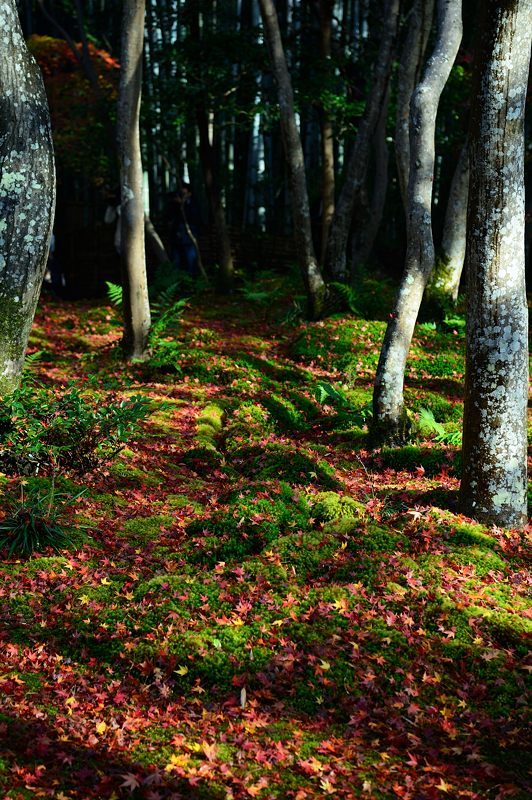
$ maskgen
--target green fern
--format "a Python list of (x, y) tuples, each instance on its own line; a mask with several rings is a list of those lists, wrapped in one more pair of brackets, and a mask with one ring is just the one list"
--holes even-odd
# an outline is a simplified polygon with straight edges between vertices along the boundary
[(122, 305), (123, 299), (123, 289), (120, 285), (107, 281), (106, 280), (107, 292), (107, 296), (111, 304), (117, 307)]
[(433, 434), (436, 442), (453, 446), (460, 446), (462, 438), (461, 431), (457, 430), (453, 431), (447, 431), (443, 425), (435, 420), (433, 412), (429, 409), (421, 407), (419, 411), (418, 419), (418, 423), (420, 431), (425, 434)]
[(355, 290), (350, 286), (346, 284), (338, 282), (332, 282), (330, 285), (335, 291), (343, 300), (350, 312), (358, 316), (360, 312), (358, 305), (359, 299)]

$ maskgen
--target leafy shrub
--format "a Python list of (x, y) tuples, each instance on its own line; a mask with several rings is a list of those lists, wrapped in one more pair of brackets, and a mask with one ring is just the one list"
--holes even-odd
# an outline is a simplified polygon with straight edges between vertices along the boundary
[(51, 547), (57, 551), (67, 546), (68, 538), (61, 521), (65, 507), (79, 497), (83, 492), (75, 496), (63, 495), (57, 495), (52, 488), (48, 495), (42, 495), (38, 492), (23, 493), (19, 501), (11, 503), (8, 508), (8, 514), (0, 524), (0, 548), (5, 548), (10, 556), (14, 555), (27, 557), (33, 553)]
[(31, 474), (60, 471), (83, 475), (116, 456), (130, 437), (138, 430), (139, 423), (151, 413), (151, 401), (141, 396), (134, 396), (126, 400), (113, 393), (107, 393), (105, 402), (99, 394), (83, 392), (71, 382), (62, 392), (56, 393), (47, 388), (23, 385), (0, 403), (0, 469), (7, 474)]

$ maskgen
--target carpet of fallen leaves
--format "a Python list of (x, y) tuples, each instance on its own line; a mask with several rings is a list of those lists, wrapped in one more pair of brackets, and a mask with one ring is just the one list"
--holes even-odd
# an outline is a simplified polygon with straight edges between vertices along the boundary
[[(232, 798), (404, 798), (530, 798), (526, 764), (526, 633), (530, 631), (524, 531), (487, 530), (456, 514), (457, 452), (429, 439), (407, 449), (371, 452), (367, 447), (363, 422), (348, 411), (316, 403), (313, 390), (319, 380), (341, 386), (355, 408), (367, 406), (383, 323), (341, 318), (312, 325), (281, 326), (268, 321), (263, 307), (209, 297), (191, 303), (175, 334), (181, 349), (173, 369), (122, 365), (115, 351), (121, 333), (114, 309), (95, 304), (45, 301), (38, 313), (30, 349), (46, 351), (36, 368), (38, 379), (59, 390), (68, 379), (99, 375), (101, 389), (146, 394), (160, 406), (117, 460), (73, 483), (87, 488), (68, 524), (80, 532), (70, 550), (37, 554), (28, 561), (3, 558), (0, 588), (0, 794), (5, 798), (103, 799)], [(434, 407), (451, 427), (460, 419), (463, 335), (419, 326), (408, 377), (409, 405)]]

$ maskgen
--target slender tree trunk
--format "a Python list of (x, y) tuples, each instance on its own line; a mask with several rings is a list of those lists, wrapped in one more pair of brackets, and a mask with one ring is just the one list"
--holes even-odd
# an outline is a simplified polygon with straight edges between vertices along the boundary
[(167, 251), (149, 216), (146, 214), (144, 219), (145, 239), (153, 255), (156, 259), (159, 265), (168, 264), (170, 261)]
[(395, 150), (398, 181), (406, 215), (408, 218), (408, 202), (407, 195), (410, 165), (409, 123), (410, 117), (410, 104), (412, 96), (421, 74), (425, 52), (432, 25), (434, 9), (434, 0), (414, 0), (410, 15), (409, 24), (400, 59), (398, 73)]
[(123, 343), (126, 357), (133, 359), (143, 359), (147, 357), (148, 339), (151, 321), (147, 282), (145, 254), (143, 180), (139, 127), (142, 79), (142, 59), (145, 4), (144, 0), (124, 0), (123, 7), (121, 53), (121, 66), (118, 107), (117, 133), (120, 162), (121, 206), (121, 248), (123, 283), (124, 338)]
[(281, 127), (290, 183), (294, 236), (300, 259), (302, 273), (307, 293), (310, 317), (315, 320), (322, 316), (326, 291), (326, 286), (316, 259), (312, 238), (304, 159), (300, 136), (295, 120), (293, 90), (284, 52), (276, 10), (272, 0), (260, 0), (260, 4), (265, 36), (270, 53), (272, 68), (277, 82), (281, 119)]
[(329, 274), (337, 281), (346, 280), (347, 260), (347, 246), (355, 202), (361, 191), (365, 180), (372, 138), (383, 104), (391, 68), (395, 39), (397, 31), (400, 0), (385, 0), (383, 14), (383, 29), (381, 34), (380, 45), (374, 71), (372, 87), (365, 111), (359, 124), (357, 135), (349, 157), (345, 181), (339, 196), (328, 239), (326, 262)]
[[(321, 242), (320, 263), (323, 267), (325, 262), (329, 232), (335, 209), (335, 166), (334, 143), (334, 131), (330, 115), (323, 105), (319, 110), (321, 159), (321, 201), (322, 207), (321, 230)], [(320, 22), (320, 44), (322, 60), (329, 63), (331, 56), (332, 18), (334, 8), (334, 0), (320, 0), (319, 4)]]
[(210, 206), (218, 242), (220, 257), (221, 288), (226, 291), (231, 291), (234, 280), (234, 266), (230, 239), (226, 223), (225, 213), (218, 184), (216, 180), (213, 149), (209, 136), (208, 114), (204, 108), (197, 108), (197, 119), (200, 143), (200, 155), (206, 191)]
[(468, 146), (467, 141), (461, 152), (451, 183), (442, 236), (441, 255), (429, 281), (429, 289), (438, 296), (448, 298), (452, 303), (456, 303), (465, 259), (469, 176), (469, 163)]
[(377, 370), (373, 399), (373, 435), (376, 441), (401, 441), (406, 437), (408, 425), (403, 403), (403, 387), (406, 362), (419, 309), (427, 281), (434, 265), (434, 251), (431, 216), (432, 191), (435, 155), (435, 124), (440, 97), (453, 65), (462, 37), (461, 0), (437, 0), (438, 24), (435, 48), (428, 62), (422, 79), (412, 96), (410, 124), (410, 166), (408, 192), (407, 250), (404, 270), (394, 310), (387, 327)]
[(532, 0), (510, 0), (504, 3), (486, 0), (481, 7), (481, 35), (477, 66), (477, 82), (473, 95), (470, 132), (470, 193), (468, 217), (467, 258), (469, 288), (462, 476), (460, 503), (463, 512), (485, 523), (511, 527), (523, 525), (527, 520), (527, 473), (528, 320), (525, 284), (524, 239), (524, 121), (532, 32)]
[(386, 140), (386, 125), (389, 101), (390, 88), (389, 84), (375, 131), (373, 139), (373, 148), (375, 160), (374, 174), (371, 198), (366, 210), (367, 217), (364, 224), (360, 226), (353, 243), (353, 260), (351, 274), (352, 280), (355, 279), (357, 268), (367, 263), (372, 253), (377, 235), (382, 221), (388, 185), (389, 152)]
[(0, 318), (0, 396), (12, 391), (19, 383), (26, 348), (47, 261), (55, 206), (55, 172), (49, 110), (41, 74), (24, 41), (15, 0), (5, 0), (0, 6), (0, 168), (0, 302), (2, 310)]

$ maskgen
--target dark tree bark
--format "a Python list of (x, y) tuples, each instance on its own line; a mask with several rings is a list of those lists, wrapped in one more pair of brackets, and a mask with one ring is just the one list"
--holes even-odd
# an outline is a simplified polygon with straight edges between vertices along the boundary
[[(335, 209), (335, 171), (334, 132), (330, 114), (322, 105), (319, 110), (321, 159), (321, 198), (322, 208), (321, 231), (321, 243), (320, 264), (325, 264), (329, 232)], [(320, 34), (320, 46), (322, 59), (326, 62), (331, 59), (332, 20), (334, 8), (334, 0), (319, 0)]]
[(0, 321), (0, 396), (10, 392), (18, 385), (23, 366), (24, 356), (47, 261), (55, 206), (55, 173), (49, 111), (41, 74), (23, 39), (15, 0), (5, 0), (0, 6), (0, 299), (2, 310)]
[(144, 225), (143, 180), (139, 126), (142, 80), (142, 59), (145, 6), (144, 0), (124, 0), (121, 51), (121, 66), (118, 107), (117, 133), (120, 162), (121, 204), (121, 249), (123, 284), (124, 339), (123, 344), (126, 357), (132, 359), (145, 359), (148, 354), (148, 339), (151, 323), (146, 271)]
[(373, 397), (373, 436), (376, 443), (380, 441), (401, 442), (407, 435), (408, 426), (403, 399), (403, 390), (405, 366), (420, 305), (427, 282), (434, 265), (434, 250), (431, 212), (435, 151), (435, 132), (436, 118), (440, 97), (453, 65), (462, 36), (461, 0), (437, 0), (438, 17), (437, 36), (433, 53), (429, 59), (423, 76), (412, 97), (410, 108), (410, 161), (408, 195), (407, 249), (404, 270), (393, 313), (388, 324), (378, 364)]
[(477, 81), (473, 95), (470, 132), (470, 190), (466, 262), (468, 270), (468, 315), (462, 476), (460, 503), (463, 512), (485, 523), (509, 527), (524, 525), (527, 519), (527, 406), (528, 384), (528, 320), (525, 284), (524, 237), (524, 120), (532, 31), (532, 2), (528, 0), (509, 0), (504, 3), (486, 0), (481, 7), (481, 33), (477, 67)]
[(366, 175), (372, 137), (377, 124), (385, 96), (391, 67), (399, 13), (399, 0), (385, 0), (383, 11), (383, 26), (378, 54), (375, 66), (371, 91), (364, 113), (360, 121), (355, 142), (351, 150), (348, 162), (345, 181), (339, 196), (329, 234), (326, 261), (328, 273), (337, 281), (345, 281), (347, 274), (347, 246), (355, 202), (363, 187)]
[(326, 286), (316, 259), (312, 238), (309, 206), (304, 159), (300, 136), (295, 120), (293, 90), (283, 47), (276, 10), (272, 0), (260, 0), (260, 4), (265, 36), (270, 53), (272, 67), (278, 87), (278, 93), (281, 117), (281, 127), (286, 160), (289, 174), (294, 234), (299, 255), (302, 274), (306, 289), (309, 308), (309, 316), (313, 319), (319, 319), (323, 313)]
[(234, 280), (234, 268), (230, 237), (227, 227), (224, 208), (219, 187), (216, 178), (214, 151), (209, 136), (209, 127), (207, 111), (203, 108), (198, 108), (196, 113), (200, 141), (199, 150), (206, 192), (211, 210), (218, 242), (220, 257), (220, 266), (221, 288), (225, 291), (231, 291)]
[(375, 164), (371, 192), (371, 199), (367, 201), (363, 210), (363, 218), (357, 226), (356, 236), (353, 237), (353, 260), (351, 272), (352, 283), (356, 280), (357, 269), (367, 263), (371, 256), (383, 216), (388, 186), (389, 151), (386, 139), (386, 125), (389, 101), (390, 87), (389, 85), (373, 138), (372, 146)]

